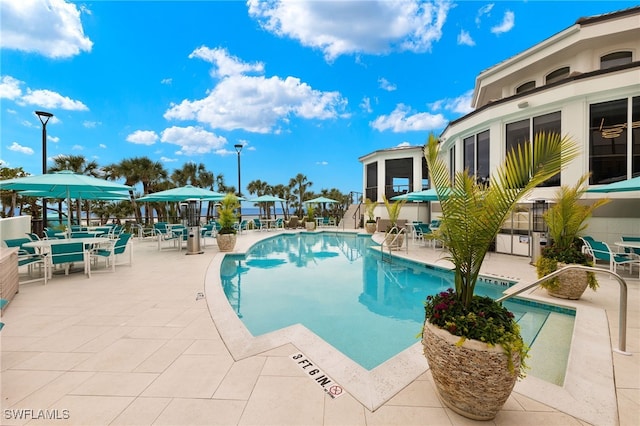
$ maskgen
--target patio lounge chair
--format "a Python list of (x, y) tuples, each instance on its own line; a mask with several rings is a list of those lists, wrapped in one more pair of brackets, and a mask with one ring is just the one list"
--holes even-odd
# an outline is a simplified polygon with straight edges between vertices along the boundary
[(260, 230), (261, 231), (266, 229), (265, 225), (261, 222), (261, 220), (257, 218), (254, 218), (253, 221), (254, 229)]
[(249, 226), (249, 222), (247, 220), (243, 220), (238, 224), (234, 225), (234, 228), (239, 232), (237, 233), (241, 233), (246, 230), (247, 230)]
[(294, 215), (290, 217), (290, 220), (285, 223), (285, 227), (289, 229), (295, 229), (301, 226), (300, 222), (298, 217)]
[(69, 243), (59, 244), (52, 244), (50, 253), (45, 256), (45, 285), (52, 276), (55, 265), (63, 265), (65, 269), (65, 275), (69, 274), (71, 264), (77, 262), (83, 262), (84, 272), (87, 277), (91, 277), (90, 264), (90, 254), (85, 248), (84, 242), (74, 242), (70, 241)]
[(594, 258), (594, 264), (597, 265), (598, 261), (605, 262), (608, 264), (610, 271), (617, 273), (617, 267), (620, 265), (624, 266), (628, 265), (631, 273), (633, 265), (639, 266), (639, 279), (640, 277), (640, 259), (627, 253), (620, 254), (612, 252), (609, 246), (604, 242), (596, 240), (588, 236), (580, 238), (585, 244), (584, 248), (585, 252)]
[[(29, 277), (32, 274), (34, 265), (38, 264), (46, 268), (44, 256), (37, 254), (34, 248), (30, 247), (23, 247), (23, 244), (33, 241), (31, 239), (24, 237), (26, 238), (7, 239), (3, 241), (5, 246), (11, 248), (18, 248), (18, 266), (27, 266)], [(32, 282), (43, 278), (37, 278), (32, 280), (23, 281), (19, 282), (22, 284)]]
[(175, 233), (171, 232), (168, 228), (166, 222), (159, 222), (154, 224), (154, 233), (157, 239), (158, 245), (158, 251), (160, 251), (162, 247), (162, 241), (172, 241), (175, 249), (177, 247), (178, 239)]
[[(622, 236), (621, 239), (624, 242), (640, 242), (640, 237), (630, 236)], [(640, 256), (640, 248), (633, 248), (625, 247), (625, 249), (624, 249), (626, 253), (632, 253), (638, 256)]]
[[(102, 243), (90, 252), (91, 258), (97, 266), (97, 261), (100, 257), (105, 258), (105, 265), (108, 269), (110, 265), (112, 272), (115, 272), (116, 260), (116, 255), (124, 254), (130, 244), (129, 244), (132, 234), (128, 233), (121, 233), (116, 240), (109, 240), (106, 245)], [(128, 265), (132, 265), (132, 249), (130, 246), (128, 251), (129, 255)]]

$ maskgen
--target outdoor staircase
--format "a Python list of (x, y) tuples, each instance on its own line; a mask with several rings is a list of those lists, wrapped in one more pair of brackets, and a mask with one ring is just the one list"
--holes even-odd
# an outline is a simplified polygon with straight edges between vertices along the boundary
[[(359, 224), (359, 218), (354, 219), (354, 215), (358, 210), (359, 204), (351, 204), (346, 211), (338, 226), (339, 228), (348, 229), (357, 229), (357, 224)], [(363, 208), (361, 206), (360, 211), (364, 214)]]

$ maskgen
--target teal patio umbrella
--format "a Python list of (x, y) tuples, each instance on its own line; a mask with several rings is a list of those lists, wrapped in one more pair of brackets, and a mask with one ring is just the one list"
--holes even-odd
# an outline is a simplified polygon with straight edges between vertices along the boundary
[(222, 200), (225, 196), (225, 194), (190, 185), (185, 185), (185, 186), (157, 192), (138, 198), (137, 201), (170, 202), (176, 202), (189, 200), (212, 201), (217, 201)]
[(396, 196), (392, 197), (391, 200), (395, 201), (399, 200), (416, 201), (438, 201), (438, 196), (434, 187), (426, 190), (418, 191), (411, 192)]
[[(60, 195), (64, 194), (69, 207), (71, 206), (70, 200), (72, 197), (72, 193), (79, 193), (83, 191), (87, 193), (111, 193), (115, 192), (122, 193), (127, 193), (133, 188), (119, 183), (98, 178), (92, 176), (75, 173), (69, 170), (40, 175), (36, 175), (4, 180), (0, 181), (0, 189), (5, 190), (25, 191), (30, 190), (39, 192), (43, 198), (61, 198)], [(69, 214), (68, 217), (68, 222), (69, 230), (71, 225)]]
[(616, 182), (595, 188), (588, 189), (586, 192), (595, 193), (623, 192), (640, 191), (640, 176), (634, 178)]
[[(253, 199), (247, 201), (249, 201), (255, 203), (267, 203), (284, 202), (285, 200), (279, 197), (267, 194), (264, 195), (260, 196), (259, 196)], [(274, 216), (275, 214), (275, 204), (274, 206)], [(266, 208), (269, 208), (268, 204)]]
[(322, 196), (309, 200), (303, 202), (306, 204), (315, 203), (339, 203), (339, 201)]

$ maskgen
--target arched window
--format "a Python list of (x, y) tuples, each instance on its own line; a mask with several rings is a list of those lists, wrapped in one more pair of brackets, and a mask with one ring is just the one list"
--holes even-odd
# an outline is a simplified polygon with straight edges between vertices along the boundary
[(564, 67), (556, 70), (548, 74), (545, 78), (545, 80), (546, 84), (550, 84), (563, 79), (569, 76), (570, 71), (570, 67)]
[(535, 81), (529, 81), (517, 87), (515, 93), (516, 91), (516, 94), (524, 92), (530, 90), (534, 89), (536, 86)]
[(616, 52), (605, 55), (600, 58), (600, 69), (606, 69), (617, 66), (627, 64), (632, 62), (632, 52), (628, 51), (619, 51), (621, 52)]

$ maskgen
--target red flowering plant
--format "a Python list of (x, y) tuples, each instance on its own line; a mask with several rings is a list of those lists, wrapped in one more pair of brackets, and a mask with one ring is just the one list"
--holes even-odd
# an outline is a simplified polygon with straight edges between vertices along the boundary
[[(425, 317), (430, 323), (443, 329), (454, 335), (461, 337), (459, 344), (463, 343), (466, 338), (477, 340), (492, 345), (500, 344), (508, 354), (518, 350), (520, 355), (521, 363), (519, 374), (523, 378), (526, 366), (524, 362), (528, 349), (521, 338), (519, 326), (514, 319), (514, 314), (488, 297), (474, 296), (468, 309), (456, 295), (453, 289), (449, 288), (448, 290), (437, 294), (427, 296), (425, 304)], [(508, 356), (509, 367), (513, 368), (510, 356)]]

